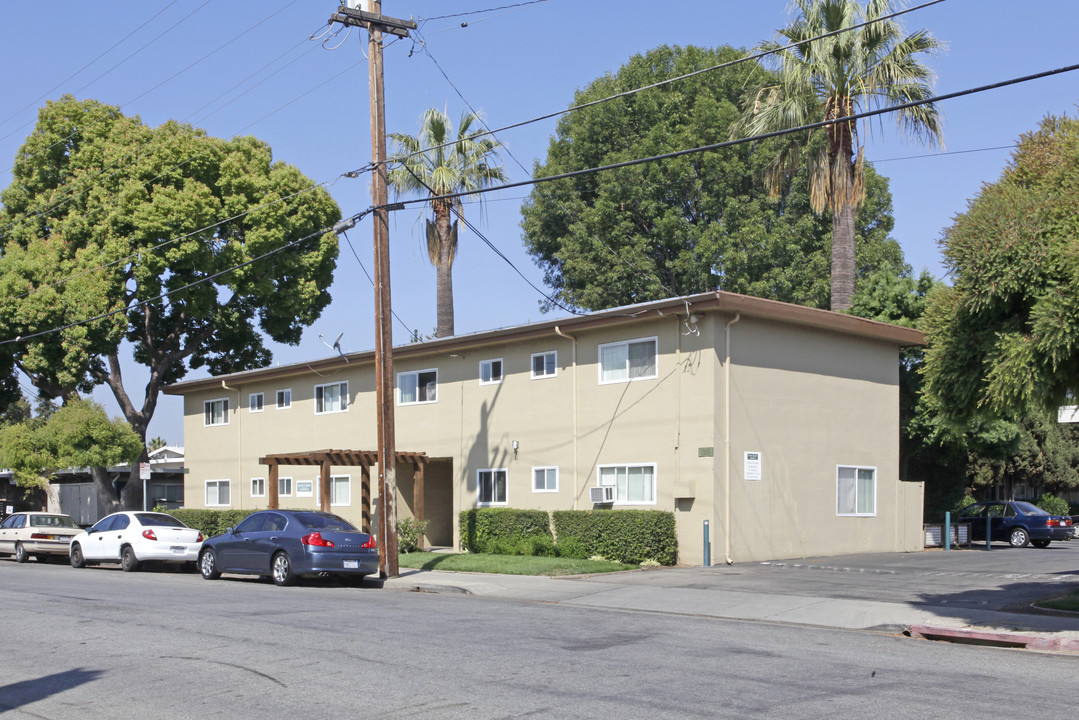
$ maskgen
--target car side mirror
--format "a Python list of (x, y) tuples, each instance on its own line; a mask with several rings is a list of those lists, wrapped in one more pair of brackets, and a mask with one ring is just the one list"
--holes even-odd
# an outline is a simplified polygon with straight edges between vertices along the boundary
[(226, 528), (226, 534), (230, 535), (234, 535), (235, 533), (235, 528), (230, 526)]

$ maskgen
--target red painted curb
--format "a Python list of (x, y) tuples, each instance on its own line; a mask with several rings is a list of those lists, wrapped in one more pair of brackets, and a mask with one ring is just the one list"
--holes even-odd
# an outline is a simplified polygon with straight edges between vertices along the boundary
[(1079, 638), (995, 632), (980, 630), (968, 630), (952, 628), (913, 625), (907, 630), (911, 636), (932, 640), (942, 640), (963, 643), (993, 646), (1055, 651), (1079, 652)]

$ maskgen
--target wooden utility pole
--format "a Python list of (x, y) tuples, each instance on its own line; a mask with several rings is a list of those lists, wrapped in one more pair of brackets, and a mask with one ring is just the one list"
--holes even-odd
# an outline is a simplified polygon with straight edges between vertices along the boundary
[(375, 348), (375, 370), (378, 442), (379, 488), (378, 534), (380, 559), (380, 574), (383, 578), (397, 576), (399, 572), (396, 524), (396, 463), (392, 347), (392, 327), (389, 249), (385, 113), (383, 71), (383, 31), (406, 38), (410, 29), (416, 29), (414, 22), (381, 16), (381, 0), (369, 0), (369, 12), (341, 6), (331, 20), (353, 26), (367, 27), (369, 34), (369, 85), (373, 171), (372, 194), (373, 198), (375, 316), (376, 333)]

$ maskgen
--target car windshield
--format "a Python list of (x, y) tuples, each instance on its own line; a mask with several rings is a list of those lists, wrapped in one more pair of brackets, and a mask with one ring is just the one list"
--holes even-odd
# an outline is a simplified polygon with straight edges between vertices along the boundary
[(310, 512), (296, 513), (295, 517), (304, 527), (317, 530), (328, 530), (346, 532), (358, 532), (357, 528), (347, 521), (335, 515), (329, 514)]
[(1046, 511), (1028, 502), (1016, 502), (1014, 505), (1018, 511), (1026, 515), (1038, 515), (1042, 516), (1051, 514)]
[(138, 519), (142, 526), (177, 527), (187, 527), (184, 523), (169, 515), (162, 513), (136, 513), (135, 517)]
[(51, 527), (78, 528), (78, 525), (69, 517), (65, 515), (40, 515), (38, 516), (30, 516), (30, 525), (34, 527)]

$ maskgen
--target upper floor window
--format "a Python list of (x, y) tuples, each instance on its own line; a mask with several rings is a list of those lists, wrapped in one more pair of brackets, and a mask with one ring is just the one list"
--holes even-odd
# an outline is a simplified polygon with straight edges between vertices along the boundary
[(316, 414), (344, 412), (348, 410), (348, 381), (333, 383), (315, 386), (315, 410)]
[(432, 403), (437, 401), (437, 369), (408, 372), (398, 373), (399, 404), (403, 405), (408, 404)]
[(219, 398), (221, 399), (208, 400), (204, 402), (204, 426), (227, 425), (229, 421), (228, 413), (229, 409), (229, 402), (228, 398)]
[(534, 378), (552, 377), (556, 375), (557, 369), (557, 351), (549, 351), (547, 352), (533, 354), (531, 357), (531, 377)]
[(533, 492), (557, 492), (558, 488), (558, 467), (533, 467)]
[(291, 389), (282, 389), (276, 391), (276, 405), (277, 409), (287, 409), (291, 407)]
[(479, 365), (480, 377), (480, 385), (493, 384), (498, 384), (502, 382), (503, 374), (503, 362), (500, 357), (499, 359), (482, 360)]
[(258, 412), (262, 412), (264, 408), (264, 393), (253, 393), (249, 395), (249, 411), (253, 413)]
[(600, 383), (609, 383), (630, 381), (657, 377), (657, 338), (646, 338), (631, 341), (603, 344), (599, 346)]

